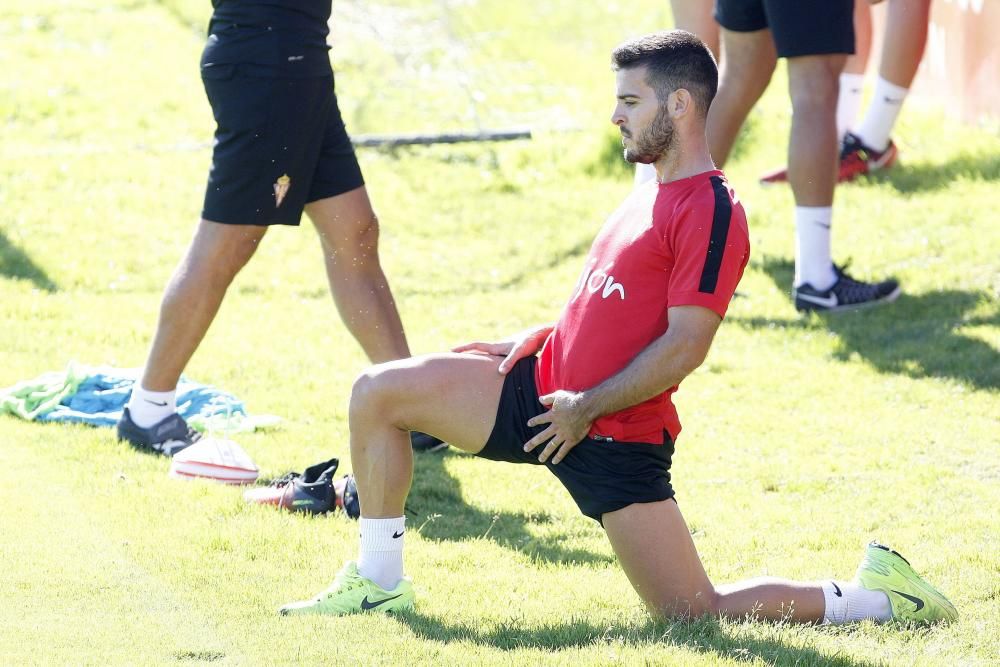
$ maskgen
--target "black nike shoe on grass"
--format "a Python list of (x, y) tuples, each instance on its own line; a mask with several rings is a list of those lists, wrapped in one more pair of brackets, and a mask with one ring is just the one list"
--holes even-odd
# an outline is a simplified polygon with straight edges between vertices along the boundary
[(891, 302), (895, 300), (901, 292), (898, 282), (893, 279), (874, 283), (869, 283), (857, 280), (848, 275), (843, 267), (833, 266), (838, 280), (827, 290), (821, 291), (806, 283), (793, 288), (794, 303), (797, 310), (804, 312), (812, 311), (825, 312), (838, 312), (858, 309)]
[(320, 514), (331, 511), (336, 505), (336, 496), (333, 479), (340, 462), (334, 458), (305, 469), (304, 473), (291, 472), (275, 480), (267, 487), (248, 490), (244, 495), (245, 500), (252, 503), (273, 505), (296, 512), (312, 514)]
[(132, 420), (130, 410), (126, 407), (117, 425), (117, 436), (119, 440), (128, 442), (138, 449), (154, 452), (168, 456), (172, 456), (200, 440), (201, 434), (190, 427), (180, 414), (174, 413), (157, 423), (147, 428), (140, 427)]
[(440, 451), (448, 448), (448, 444), (433, 436), (421, 432), (411, 431), (410, 434), (411, 446), (414, 452), (425, 453)]

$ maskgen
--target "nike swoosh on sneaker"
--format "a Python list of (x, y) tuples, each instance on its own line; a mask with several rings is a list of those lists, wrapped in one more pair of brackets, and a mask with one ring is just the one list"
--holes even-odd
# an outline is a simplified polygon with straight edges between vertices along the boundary
[(801, 293), (796, 293), (797, 298), (825, 307), (830, 308), (837, 306), (838, 302), (836, 295), (832, 294), (828, 297), (822, 297), (814, 295), (810, 295)]
[(915, 611), (920, 611), (924, 606), (924, 601), (917, 597), (892, 589), (894, 593), (895, 593), (912, 602), (916, 605)]
[(364, 597), (360, 605), (362, 610), (370, 610), (375, 608), (383, 604), (402, 596), (401, 594), (395, 596), (383, 599), (378, 601), (372, 602), (369, 601), (367, 596)]
[(310, 506), (316, 503), (313, 499), (297, 499), (292, 502), (292, 505), (296, 507), (301, 506)]

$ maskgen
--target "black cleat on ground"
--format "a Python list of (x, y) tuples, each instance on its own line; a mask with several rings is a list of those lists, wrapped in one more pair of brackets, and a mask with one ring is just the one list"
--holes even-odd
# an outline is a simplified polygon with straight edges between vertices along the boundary
[(413, 451), (423, 453), (440, 451), (448, 448), (448, 444), (433, 436), (416, 431), (410, 431), (411, 446)]
[(349, 518), (356, 519), (360, 518), (360, 506), (356, 483), (353, 475), (349, 474), (344, 476), (343, 481), (344, 485), (341, 495), (341, 500), (342, 508)]
[(201, 434), (191, 428), (179, 414), (174, 413), (157, 423), (147, 428), (142, 428), (135, 424), (131, 417), (130, 410), (126, 407), (117, 425), (117, 436), (120, 441), (127, 441), (137, 448), (142, 450), (155, 452), (168, 456), (172, 456), (193, 444), (201, 438)]
[(888, 280), (875, 283), (868, 283), (851, 278), (845, 271), (845, 267), (833, 266), (838, 280), (826, 291), (817, 290), (807, 283), (793, 288), (793, 296), (796, 309), (800, 311), (837, 312), (863, 308), (894, 301), (902, 291), (896, 280)]
[(273, 505), (297, 512), (312, 514), (321, 514), (332, 510), (336, 505), (336, 494), (334, 490), (333, 478), (339, 465), (339, 460), (334, 458), (305, 469), (303, 473), (292, 472), (272, 481), (268, 487), (252, 489), (245, 493), (244, 497), (248, 502)]

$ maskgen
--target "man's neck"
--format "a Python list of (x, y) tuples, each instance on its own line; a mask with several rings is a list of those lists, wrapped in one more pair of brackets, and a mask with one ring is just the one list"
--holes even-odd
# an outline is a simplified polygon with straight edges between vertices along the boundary
[(708, 148), (707, 140), (701, 139), (694, 142), (678, 141), (676, 145), (666, 152), (654, 165), (659, 183), (668, 183), (716, 169)]

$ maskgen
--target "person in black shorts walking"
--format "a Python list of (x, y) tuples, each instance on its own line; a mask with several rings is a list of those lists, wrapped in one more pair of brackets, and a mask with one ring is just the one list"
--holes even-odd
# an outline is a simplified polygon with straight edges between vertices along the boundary
[(719, 166), (724, 165), (746, 117), (768, 85), (779, 57), (787, 58), (790, 95), (793, 109), (789, 146), (788, 179), (794, 195), (796, 240), (795, 271), (792, 293), (798, 311), (840, 311), (890, 302), (901, 293), (895, 279), (869, 283), (854, 279), (832, 262), (831, 243), (832, 208), (839, 148), (836, 126), (836, 113), (840, 75), (848, 55), (854, 52), (853, 0), (716, 0), (715, 17), (722, 29), (723, 59), (719, 92), (709, 113), (707, 130), (712, 157)]
[(201, 219), (189, 247), (165, 290), (156, 332), (140, 382), (136, 385), (118, 428), (119, 438), (170, 455), (199, 438), (176, 412), (175, 389), (180, 376), (209, 327), (232, 280), (252, 256), (271, 225), (297, 226), (304, 210), (318, 232), (330, 286), (340, 317), (373, 363), (410, 356), (404, 330), (378, 256), (378, 222), (366, 191), (362, 174), (338, 108), (326, 42), (332, 0), (213, 0), (214, 11), (201, 61), (202, 80), (217, 124), (212, 160)]
[(416, 596), (410, 580), (403, 576), (404, 508), (414, 469), (406, 434), (411, 428), (432, 434), (484, 459), (544, 466), (561, 481), (583, 514), (601, 523), (630, 582), (653, 614), (677, 617), (709, 615), (838, 623), (866, 619), (947, 620), (958, 615), (948, 601), (915, 573), (899, 555), (879, 545), (870, 545), (855, 581), (797, 582), (768, 578), (715, 587), (707, 576), (675, 498), (669, 470), (681, 424), (671, 397), (680, 382), (704, 361), (749, 259), (749, 236), (744, 209), (709, 154), (704, 121), (718, 82), (715, 61), (708, 48), (690, 32), (655, 33), (620, 45), (613, 53), (618, 98), (611, 119), (620, 130), (626, 160), (655, 164), (658, 179), (634, 190), (600, 228), (558, 323), (529, 330), (497, 343), (475, 342), (445, 353), (379, 364), (361, 375), (354, 385), (350, 406), (351, 457), (361, 507), (359, 559), (344, 566), (330, 587), (311, 599), (282, 606), (281, 615), (393, 612), (413, 608)]

